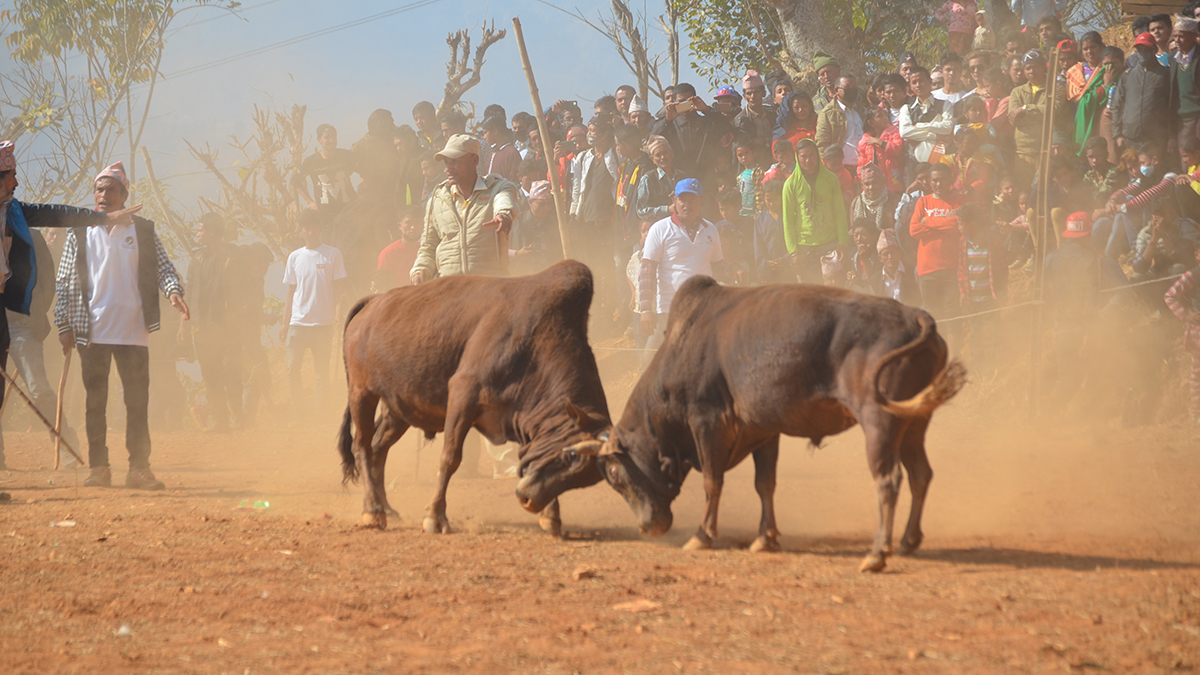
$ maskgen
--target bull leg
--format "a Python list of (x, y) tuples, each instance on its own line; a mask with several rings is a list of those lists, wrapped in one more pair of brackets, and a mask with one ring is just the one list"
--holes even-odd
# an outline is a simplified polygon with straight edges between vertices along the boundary
[(925, 449), (925, 437), (929, 422), (929, 419), (916, 419), (911, 423), (902, 440), (900, 452), (901, 459), (908, 472), (912, 501), (909, 519), (898, 550), (901, 555), (909, 555), (915, 552), (923, 541), (921, 522), (927, 493), (933, 474)]
[(701, 550), (711, 548), (718, 534), (718, 514), (720, 497), (723, 487), (724, 471), (723, 466), (721, 468), (705, 467), (703, 473), (706, 496), (706, 509), (705, 516), (695, 535), (683, 546), (684, 550)]
[(354, 454), (359, 473), (363, 477), (364, 495), (362, 520), (365, 526), (385, 529), (387, 522), (384, 503), (381, 499), (382, 471), (382, 463), (375, 460), (372, 441), (376, 430), (375, 412), (380, 397), (366, 391), (351, 391), (350, 412), (355, 429), (354, 446)]
[(449, 533), (450, 529), (446, 513), (446, 492), (450, 478), (461, 464), (464, 441), (479, 412), (477, 390), (464, 385), (457, 375), (450, 380), (450, 394), (444, 434), (444, 444), (437, 479), (436, 491), (423, 520), (423, 527), (428, 534)]
[(385, 474), (384, 469), (390, 449), (403, 435), (408, 430), (409, 426), (406, 422), (396, 417), (385, 408), (382, 413), (372, 443), (373, 455), (372, 459), (378, 466), (375, 476), (378, 481), (375, 490), (387, 516), (399, 519), (399, 514), (390, 505), (387, 499), (384, 478)]
[(879, 515), (873, 548), (860, 565), (860, 571), (880, 572), (886, 567), (886, 552), (890, 547), (890, 534), (899, 492), (897, 469), (898, 465), (900, 420), (880, 411), (875, 414), (873, 420), (864, 422), (868, 463), (877, 488)]
[(771, 552), (781, 550), (777, 540), (779, 534), (776, 524), (774, 498), (780, 437), (776, 436), (753, 453), (755, 468), (755, 487), (762, 504), (762, 512), (758, 536), (750, 547), (750, 552)]
[(551, 534), (555, 537), (561, 538), (562, 534), (562, 526), (559, 503), (557, 497), (547, 505), (539, 515), (539, 526), (546, 532)]

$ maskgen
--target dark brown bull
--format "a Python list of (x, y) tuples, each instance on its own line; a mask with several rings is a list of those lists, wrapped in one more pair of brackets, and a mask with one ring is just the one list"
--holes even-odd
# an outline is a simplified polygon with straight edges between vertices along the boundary
[(899, 552), (912, 553), (922, 542), (921, 515), (932, 474), (923, 443), (932, 412), (961, 389), (966, 371), (958, 362), (947, 364), (947, 349), (930, 314), (889, 300), (821, 286), (781, 285), (747, 289), (721, 287), (710, 277), (695, 277), (682, 286), (672, 304), (665, 342), (633, 390), (619, 424), (604, 441), (589, 441), (567, 449), (573, 453), (598, 452), (605, 478), (640, 516), (642, 532), (657, 537), (672, 527), (671, 504), (691, 468), (703, 472), (708, 507), (702, 525), (685, 548), (708, 548), (717, 535), (717, 514), (724, 473), (752, 454), (756, 470), (755, 485), (762, 502), (762, 519), (752, 551), (778, 549), (773, 499), (780, 435), (810, 438), (814, 445), (861, 422), (865, 432), (868, 462), (878, 490), (879, 520), (874, 545), (860, 569), (880, 571), (891, 548), (893, 521), (903, 466), (908, 469), (913, 504)]
[[(587, 340), (587, 318), (593, 294), (592, 276), (586, 265), (565, 260), (534, 276), (510, 278), (459, 276), (443, 278), (364, 299), (351, 310), (345, 329), (344, 352), (348, 383), (348, 403), (338, 439), (345, 481), (355, 480), (364, 473), (364, 524), (385, 528), (390, 509), (385, 496), (384, 471), (388, 450), (411, 426), (423, 430), (427, 438), (445, 430), (436, 491), (422, 524), (428, 533), (446, 533), (449, 527), (445, 512), (447, 483), (460, 464), (464, 439), (472, 425), (494, 443), (519, 442), (520, 478), (516, 492), (521, 505), (534, 513), (543, 512), (542, 527), (558, 534), (560, 523), (556, 497), (565, 490), (592, 485), (601, 480), (594, 457), (562, 452), (563, 447), (596, 437), (596, 433), (611, 424), (596, 362)], [(383, 404), (378, 424), (375, 415), (380, 400)]]

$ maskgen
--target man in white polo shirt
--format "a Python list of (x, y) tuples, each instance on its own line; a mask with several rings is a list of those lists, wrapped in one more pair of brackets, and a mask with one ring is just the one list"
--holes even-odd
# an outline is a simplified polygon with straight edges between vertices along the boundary
[(643, 335), (649, 335), (646, 349), (657, 349), (662, 343), (671, 302), (679, 288), (691, 277), (697, 275), (720, 276), (724, 270), (722, 249), (717, 227), (701, 217), (702, 193), (700, 181), (696, 179), (683, 179), (676, 184), (673, 205), (673, 214), (655, 223), (648, 232), (643, 250), (639, 276), (639, 299), (638, 308)]

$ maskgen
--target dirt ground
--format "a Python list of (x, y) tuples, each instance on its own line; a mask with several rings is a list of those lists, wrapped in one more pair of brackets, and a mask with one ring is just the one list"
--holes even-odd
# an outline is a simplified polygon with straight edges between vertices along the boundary
[[(387, 477), (391, 501), (403, 517), (385, 532), (360, 530), (361, 489), (342, 487), (333, 440), (335, 415), (280, 429), (214, 434), (195, 432), (156, 433), (152, 462), (166, 492), (79, 488), (86, 471), (49, 471), (50, 451), (44, 433), (7, 433), (9, 473), (0, 473), (0, 488), (13, 496), (0, 515), (0, 673), (305, 673), (414, 672), (661, 673), (668, 672), (957, 673), (1061, 671), (1156, 672), (1200, 667), (1200, 461), (1200, 437), (1193, 427), (1167, 426), (1128, 430), (1048, 425), (1037, 429), (989, 417), (966, 397), (937, 413), (928, 448), (935, 473), (925, 520), (925, 545), (914, 558), (891, 558), (885, 574), (861, 575), (856, 569), (873, 533), (876, 506), (858, 429), (815, 449), (793, 439), (783, 445), (778, 496), (784, 553), (748, 554), (759, 514), (749, 461), (727, 479), (717, 551), (689, 553), (679, 549), (701, 520), (703, 496), (699, 478), (691, 477), (675, 506), (675, 528), (660, 541), (640, 538), (628, 507), (604, 484), (564, 496), (565, 541), (546, 536), (513, 497), (514, 479), (455, 478), (448, 493), (452, 535), (432, 536), (419, 531), (421, 513), (430, 496), (440, 438), (419, 453), (411, 435), (394, 447)], [(124, 483), (123, 437), (111, 432), (115, 480)], [(270, 503), (261, 511), (235, 510), (244, 500)]]

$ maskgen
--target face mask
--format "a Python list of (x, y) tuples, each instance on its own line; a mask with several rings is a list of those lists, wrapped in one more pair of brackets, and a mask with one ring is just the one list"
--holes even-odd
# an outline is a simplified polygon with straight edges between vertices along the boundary
[(1154, 170), (1154, 166), (1144, 166), (1144, 165), (1140, 167), (1141, 173), (1144, 176), (1150, 176)]
[(587, 143), (589, 147), (594, 147), (596, 142), (596, 138), (597, 138), (595, 134), (590, 134), (590, 132), (587, 136)]
[(856, 100), (860, 91), (856, 88), (852, 87), (844, 90), (844, 103), (847, 105), (852, 105)]

